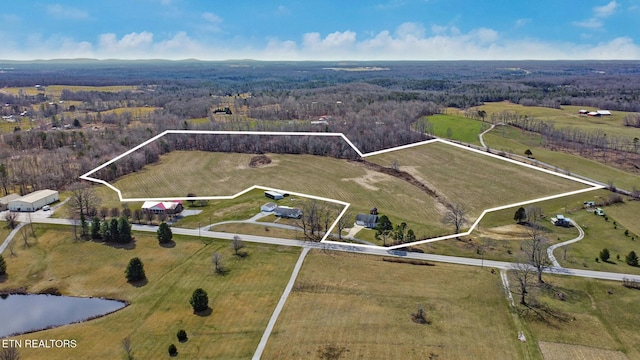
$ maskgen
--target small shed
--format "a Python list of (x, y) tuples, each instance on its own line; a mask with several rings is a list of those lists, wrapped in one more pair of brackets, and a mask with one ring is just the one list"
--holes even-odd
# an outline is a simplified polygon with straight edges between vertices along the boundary
[(46, 205), (53, 203), (59, 200), (59, 195), (58, 191), (46, 189), (42, 190), (36, 191), (29, 194), (8, 202), (8, 206), (9, 210), (14, 211), (32, 212), (37, 210), (41, 208)]
[(10, 194), (0, 198), (0, 211), (4, 211), (8, 209), (8, 203), (19, 198), (21, 197), (19, 196), (21, 195), (13, 193), (15, 194)]
[(585, 115), (589, 113), (589, 111), (584, 109), (580, 109), (579, 112), (579, 114), (581, 114)]
[(266, 212), (272, 212), (276, 209), (277, 205), (276, 204), (272, 202), (269, 202), (261, 206), (261, 211)]
[(357, 214), (356, 217), (356, 225), (360, 226), (364, 226), (364, 227), (373, 229), (373, 228), (377, 227), (378, 215), (364, 214)]
[(298, 219), (302, 217), (302, 210), (298, 208), (294, 208), (285, 206), (277, 206), (273, 211), (274, 215), (285, 218), (294, 218)]
[(598, 110), (597, 113), (601, 116), (610, 116), (613, 114), (608, 110)]

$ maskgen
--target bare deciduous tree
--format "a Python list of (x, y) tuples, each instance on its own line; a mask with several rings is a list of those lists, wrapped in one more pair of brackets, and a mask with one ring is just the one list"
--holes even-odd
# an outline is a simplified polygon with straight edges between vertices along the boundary
[(127, 360), (132, 360), (134, 359), (131, 341), (129, 335), (122, 340), (122, 349), (124, 350), (125, 354)]
[(223, 264), (223, 255), (218, 252), (214, 252), (212, 256), (212, 262), (214, 266), (215, 272), (218, 274), (224, 274), (225, 270)]
[(0, 360), (19, 360), (20, 358), (19, 353), (16, 347), (12, 346), (7, 346), (9, 347), (2, 347), (0, 350)]
[(347, 210), (344, 214), (338, 221), (336, 225), (339, 239), (342, 239), (342, 231), (346, 228), (352, 227), (354, 223), (353, 214), (350, 210)]
[(17, 217), (17, 213), (13, 212), (7, 212), (4, 217), (7, 222), (7, 228), (11, 229), (15, 229), (18, 225)]
[(244, 248), (245, 245), (244, 244), (240, 237), (237, 235), (236, 234), (233, 238), (231, 245), (233, 249), (236, 256), (240, 256), (239, 251), (240, 249)]
[(530, 282), (534, 276), (534, 268), (528, 264), (524, 263), (515, 263), (511, 268), (515, 277), (518, 282), (518, 290), (513, 292), (520, 296), (520, 304), (527, 305), (526, 297), (529, 291)]
[(447, 211), (442, 219), (442, 223), (454, 226), (455, 230), (455, 233), (459, 233), (461, 228), (465, 224), (466, 220), (466, 208), (461, 204), (451, 204), (447, 206)]
[(542, 231), (536, 224), (532, 224), (528, 231), (528, 239), (524, 241), (521, 248), (529, 264), (535, 268), (537, 272), (538, 283), (543, 283), (542, 274), (544, 270), (552, 265), (552, 264), (548, 257), (546, 252), (549, 242), (542, 232)]

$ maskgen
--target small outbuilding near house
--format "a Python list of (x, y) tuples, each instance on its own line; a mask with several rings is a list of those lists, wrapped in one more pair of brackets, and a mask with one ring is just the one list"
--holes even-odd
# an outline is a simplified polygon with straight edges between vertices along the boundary
[(269, 202), (261, 206), (261, 211), (266, 212), (272, 212), (276, 209), (277, 205), (276, 204), (272, 202)]
[(46, 205), (53, 203), (59, 200), (59, 195), (58, 191), (46, 189), (42, 190), (36, 191), (24, 196), (18, 198), (9, 202), (8, 207), (10, 211), (32, 212), (37, 210), (41, 208)]
[(372, 229), (377, 227), (378, 215), (364, 214), (357, 214), (356, 217), (356, 222), (355, 220), (356, 225), (361, 226)]
[(8, 206), (9, 202), (17, 199), (21, 197), (20, 196), (19, 194), (10, 194), (0, 198), (0, 211), (4, 211), (8, 209)]
[(266, 197), (275, 200), (279, 200), (283, 199), (285, 195), (274, 191), (265, 191), (264, 193)]

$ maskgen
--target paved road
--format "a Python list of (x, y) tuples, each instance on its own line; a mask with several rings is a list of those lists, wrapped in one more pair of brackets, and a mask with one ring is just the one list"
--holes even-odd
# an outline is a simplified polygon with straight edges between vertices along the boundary
[(260, 342), (254, 354), (252, 359), (256, 360), (260, 359), (273, 329), (281, 311), (282, 310), (291, 291), (306, 256), (310, 249), (306, 246), (302, 251), (302, 252), (295, 266), (289, 281), (276, 307), (264, 332)]
[[(300, 240), (296, 240), (250, 235), (240, 235), (243, 241), (285, 246), (291, 246), (322, 249), (358, 253), (381, 256), (394, 256), (438, 262), (474, 266), (480, 266), (501, 269), (511, 269), (515, 263), (491, 260), (419, 253), (368, 247), (349, 244), (321, 243)], [(626, 278), (640, 281), (640, 276), (629, 274), (604, 272), (578, 269), (565, 268), (553, 266), (544, 271), (548, 273), (617, 281), (621, 281)], [(236, 234), (220, 232), (204, 231), (200, 229), (188, 229), (172, 227), (173, 234), (231, 240)], [(70, 225), (72, 220), (49, 218), (35, 218), (32, 222), (51, 224)], [(138, 231), (157, 232), (157, 226), (133, 224), (131, 230)]]

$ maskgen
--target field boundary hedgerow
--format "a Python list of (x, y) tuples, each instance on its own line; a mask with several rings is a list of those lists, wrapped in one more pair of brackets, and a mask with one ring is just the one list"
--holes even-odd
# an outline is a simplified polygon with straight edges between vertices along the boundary
[[(121, 190), (104, 180), (93, 177), (91, 175), (136, 151), (158, 140), (166, 135), (173, 134), (231, 135), (294, 136), (315, 136), (340, 138), (348, 144), (359, 157), (364, 158), (434, 143), (441, 143), (469, 151), (476, 154), (487, 156), (527, 168), (556, 176), (589, 186), (589, 187), (581, 189), (504, 205), (484, 210), (467, 231), (455, 234), (446, 235), (388, 247), (386, 249), (392, 250), (425, 243), (454, 238), (471, 234), (487, 213), (517, 206), (522, 206), (534, 203), (577, 194), (604, 188), (604, 186), (576, 177), (527, 164), (438, 138), (400, 146), (367, 153), (363, 153), (342, 133), (290, 132), (233, 131), (166, 130), (133, 148), (80, 176), (81, 179), (105, 185), (117, 193), (120, 202), (188, 200), (227, 200), (235, 198), (256, 189), (281, 192), (306, 198), (338, 204), (344, 207), (329, 229), (324, 235), (320, 242), (340, 244), (338, 242), (327, 240), (340, 219), (344, 216), (351, 204), (341, 200), (294, 192), (284, 189), (254, 185), (239, 192), (231, 195), (215, 196), (181, 197), (161, 198), (123, 198)], [(379, 246), (371, 245), (353, 244), (355, 246), (374, 248), (382, 248)]]

